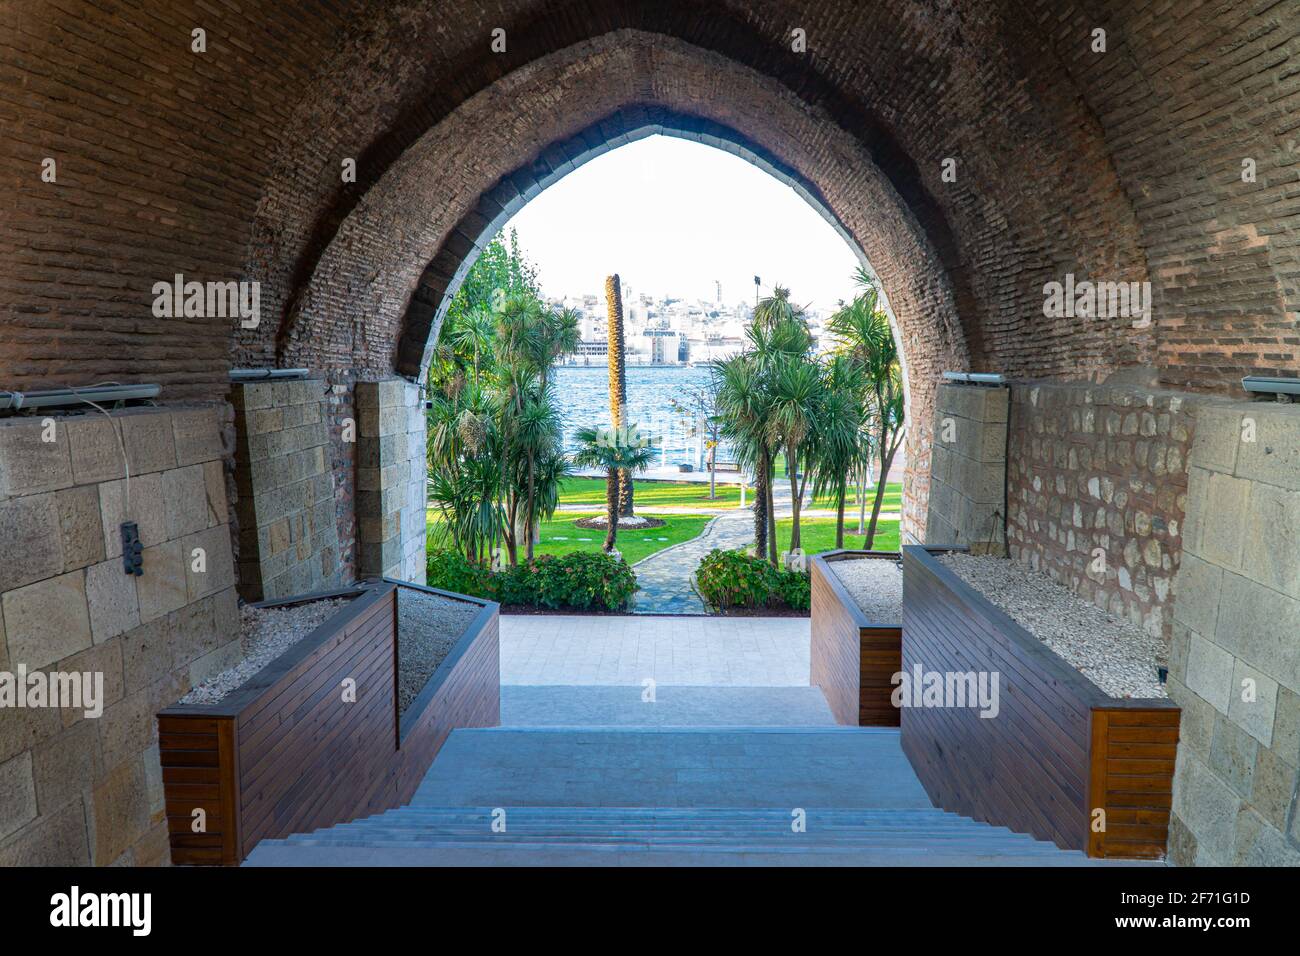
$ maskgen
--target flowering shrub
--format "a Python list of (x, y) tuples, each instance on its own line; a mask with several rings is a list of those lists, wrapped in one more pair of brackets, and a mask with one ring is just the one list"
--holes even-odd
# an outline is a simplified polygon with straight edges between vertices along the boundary
[(497, 572), (471, 564), (460, 553), (449, 551), (431, 552), (428, 559), (428, 586), (498, 600), (501, 604), (552, 609), (593, 609), (616, 610), (625, 606), (637, 588), (635, 575), (625, 560), (599, 552), (573, 552), (562, 555), (543, 555)]
[(762, 558), (749, 555), (742, 550), (725, 551), (714, 548), (701, 562), (696, 573), (696, 585), (702, 597), (713, 607), (723, 610), (731, 607), (750, 608), (787, 608), (801, 611), (810, 608), (810, 580), (807, 574), (799, 571), (778, 569)]

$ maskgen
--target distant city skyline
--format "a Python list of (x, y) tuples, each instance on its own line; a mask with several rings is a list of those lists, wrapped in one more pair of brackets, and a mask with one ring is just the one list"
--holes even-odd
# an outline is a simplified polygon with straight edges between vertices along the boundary
[(802, 197), (772, 176), (732, 154), (694, 142), (656, 135), (610, 151), (577, 169), (532, 200), (504, 227), (517, 229), (523, 252), (537, 266), (543, 293), (550, 298), (603, 292), (604, 276), (615, 271), (633, 293), (715, 302), (719, 283), (724, 305), (754, 302), (754, 275), (762, 278), (761, 294), (768, 295), (777, 283), (790, 288), (794, 302), (827, 311), (856, 292), (851, 277), (859, 262), (851, 247)]

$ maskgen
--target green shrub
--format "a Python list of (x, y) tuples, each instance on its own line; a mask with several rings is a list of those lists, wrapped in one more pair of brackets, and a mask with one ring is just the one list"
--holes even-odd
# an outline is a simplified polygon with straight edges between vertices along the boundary
[(810, 579), (806, 573), (792, 570), (778, 570), (763, 558), (750, 555), (742, 550), (725, 551), (715, 548), (701, 562), (696, 573), (696, 586), (702, 596), (712, 607), (722, 610), (729, 608), (786, 608), (802, 611), (810, 608)]
[(455, 551), (434, 551), (428, 557), (428, 586), (491, 599), (507, 605), (556, 609), (593, 609), (616, 610), (625, 606), (637, 588), (635, 574), (625, 560), (597, 552), (573, 552), (562, 555), (543, 555), (497, 572), (472, 564)]
[(775, 594), (780, 603), (793, 610), (802, 611), (810, 611), (811, 599), (811, 581), (809, 573), (793, 570), (778, 570)]
[(499, 586), (493, 574), (486, 568), (470, 562), (461, 552), (449, 549), (429, 550), (426, 561), (426, 581), (428, 586), (444, 590), (495, 601), (499, 599)]

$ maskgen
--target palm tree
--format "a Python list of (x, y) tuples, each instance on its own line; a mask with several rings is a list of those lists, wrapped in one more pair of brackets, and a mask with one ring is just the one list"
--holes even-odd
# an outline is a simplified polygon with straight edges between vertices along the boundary
[(802, 499), (810, 473), (814, 465), (811, 454), (815, 429), (823, 414), (825, 390), (820, 367), (807, 354), (798, 356), (780, 355), (776, 357), (771, 378), (771, 409), (768, 426), (773, 446), (784, 450), (791, 491), (792, 522), (790, 552), (797, 552), (801, 546), (800, 522)]
[(879, 294), (874, 278), (860, 266), (855, 278), (862, 291), (853, 301), (836, 312), (829, 322), (830, 331), (839, 340), (841, 351), (862, 368), (873, 445), (879, 455), (880, 468), (872, 510), (864, 545), (867, 550), (872, 549), (889, 469), (901, 444), (905, 429), (905, 410), (899, 353), (886, 315), (879, 305)]
[(605, 552), (611, 552), (615, 546), (619, 517), (619, 491), (622, 475), (648, 466), (653, 460), (654, 452), (650, 442), (639, 435), (636, 425), (623, 429), (610, 429), (591, 426), (580, 428), (575, 435), (579, 447), (573, 458), (579, 466), (604, 469), (606, 473), (606, 509), (607, 533), (602, 547)]
[[(626, 385), (624, 322), (620, 277), (617, 273), (606, 277), (605, 287), (607, 306), (608, 363), (611, 423), (613, 430), (620, 431), (625, 427)], [(622, 472), (619, 476), (619, 515), (630, 518), (634, 513), (633, 481), (630, 472)]]
[(844, 547), (844, 524), (847, 489), (851, 475), (857, 472), (869, 447), (864, 442), (861, 368), (847, 356), (835, 355), (824, 365), (825, 395), (820, 417), (815, 430), (815, 447), (813, 455), (817, 463), (813, 486), (813, 499), (829, 494), (834, 497), (836, 504), (836, 528), (835, 549)]
[(714, 363), (713, 368), (719, 413), (721, 418), (720, 431), (734, 449), (739, 465), (754, 472), (754, 515), (755, 553), (761, 556), (769, 553), (774, 565), (776, 546), (770, 487), (772, 452), (768, 439), (771, 397), (767, 388), (763, 368), (754, 352), (748, 351)]

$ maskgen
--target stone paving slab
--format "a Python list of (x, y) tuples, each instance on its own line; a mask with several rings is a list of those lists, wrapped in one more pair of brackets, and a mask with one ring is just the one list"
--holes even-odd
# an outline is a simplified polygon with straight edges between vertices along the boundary
[(661, 685), (769, 687), (810, 685), (810, 622), (808, 618), (757, 618), (543, 615), (503, 615), (500, 619), (500, 661), (502, 685), (619, 685), (640, 687), (647, 678)]
[(695, 571), (703, 557), (715, 548), (727, 550), (748, 546), (753, 543), (753, 514), (747, 509), (734, 509), (713, 519), (697, 537), (651, 555), (634, 565), (639, 587), (632, 610), (636, 614), (707, 614), (709, 610), (694, 588), (692, 582)]
[(821, 727), (817, 728), (617, 729), (570, 728), (453, 730), (413, 799), (413, 806), (533, 806), (931, 808), (930, 801), (902, 751), (897, 730)]
[(645, 700), (646, 690), (640, 686), (538, 686), (510, 685), (501, 688), (501, 726), (835, 726), (835, 720), (819, 687), (700, 687), (672, 686), (656, 687), (653, 701)]

